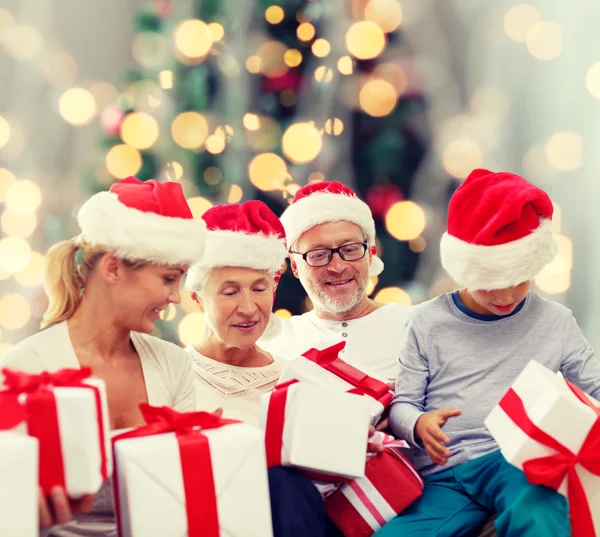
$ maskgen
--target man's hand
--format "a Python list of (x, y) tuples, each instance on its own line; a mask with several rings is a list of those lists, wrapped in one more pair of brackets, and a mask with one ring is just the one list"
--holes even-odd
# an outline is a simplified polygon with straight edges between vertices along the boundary
[(420, 416), (415, 427), (415, 435), (421, 439), (430, 458), (434, 463), (443, 466), (446, 464), (451, 454), (450, 450), (446, 446), (450, 443), (450, 439), (441, 429), (449, 418), (459, 416), (463, 411), (456, 409), (444, 408), (431, 413), (427, 413)]
[(60, 524), (64, 524), (72, 520), (74, 514), (80, 514), (89, 513), (93, 506), (95, 495), (87, 495), (75, 500), (68, 498), (65, 491), (62, 487), (57, 486), (51, 489), (49, 496), (45, 497), (40, 488), (39, 495), (39, 524), (41, 528), (48, 528), (54, 525)]

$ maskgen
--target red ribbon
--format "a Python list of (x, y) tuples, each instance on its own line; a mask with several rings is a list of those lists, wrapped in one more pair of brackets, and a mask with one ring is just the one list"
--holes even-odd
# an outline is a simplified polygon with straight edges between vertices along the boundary
[(342, 341), (334, 345), (322, 350), (310, 349), (303, 354), (303, 356), (349, 383), (356, 387), (349, 392), (363, 395), (365, 394), (381, 402), (385, 409), (390, 403), (393, 396), (386, 383), (368, 376), (363, 372), (340, 359), (338, 356), (339, 352), (345, 347), (346, 342)]
[(28, 434), (39, 439), (39, 483), (44, 493), (48, 494), (54, 486), (66, 487), (64, 465), (55, 396), (52, 387), (72, 387), (92, 390), (97, 408), (97, 421), (101, 455), (101, 464), (100, 471), (103, 481), (108, 477), (108, 464), (106, 452), (106, 442), (100, 392), (99, 387), (84, 383), (92, 374), (91, 368), (86, 367), (78, 369), (62, 369), (55, 372), (44, 372), (37, 374), (30, 374), (5, 368), (2, 372), (6, 389), (0, 393), (5, 397), (11, 397), (18, 403), (19, 394), (27, 394), (25, 404), (27, 419)]
[(285, 423), (285, 412), (289, 387), (299, 381), (292, 380), (287, 382), (277, 385), (271, 393), (268, 405), (265, 432), (265, 441), (267, 468), (282, 466), (283, 434)]
[[(205, 412), (192, 412), (180, 413), (169, 407), (154, 407), (142, 402), (139, 407), (147, 424), (134, 430), (123, 433), (113, 438), (113, 452), (115, 443), (121, 440), (174, 432), (178, 441), (185, 495), (188, 530), (187, 537), (220, 537), (217, 501), (209, 442), (200, 430), (218, 428), (226, 425), (241, 423), (236, 420), (224, 419), (217, 415)], [(114, 471), (114, 488), (117, 523), (120, 535), (124, 535), (121, 524), (119, 490), (117, 479), (118, 472)]]
[(18, 398), (10, 394), (5, 394), (0, 391), (0, 430), (5, 430), (12, 429), (27, 419), (27, 413), (24, 407), (19, 403)]
[(536, 426), (527, 415), (523, 402), (516, 392), (511, 388), (501, 400), (499, 405), (515, 424), (532, 439), (557, 453), (528, 461), (523, 464), (523, 469), (528, 481), (535, 485), (543, 485), (556, 490), (567, 477), (567, 493), (569, 504), (572, 533), (574, 537), (596, 537), (591, 509), (579, 476), (575, 466), (580, 465), (592, 474), (600, 476), (600, 410), (591, 403), (581, 389), (567, 382), (569, 387), (581, 402), (593, 410), (597, 416), (596, 420), (577, 455)]

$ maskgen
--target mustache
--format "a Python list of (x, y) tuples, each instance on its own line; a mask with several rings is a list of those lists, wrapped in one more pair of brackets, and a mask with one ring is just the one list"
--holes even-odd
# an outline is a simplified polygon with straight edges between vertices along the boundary
[(350, 279), (358, 277), (358, 272), (350, 270), (348, 270), (333, 277), (332, 276), (328, 277), (325, 277), (319, 280), (319, 283), (322, 284)]

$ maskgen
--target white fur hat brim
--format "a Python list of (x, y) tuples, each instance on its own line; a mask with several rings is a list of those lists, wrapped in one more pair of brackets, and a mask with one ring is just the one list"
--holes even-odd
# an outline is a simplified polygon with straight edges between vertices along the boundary
[(552, 228), (552, 221), (545, 219), (537, 229), (523, 238), (504, 244), (492, 246), (472, 245), (444, 232), (442, 237), (440, 249), (442, 265), (451, 277), (460, 285), (472, 290), (491, 290), (508, 288), (532, 280), (548, 264), (554, 259), (557, 253), (557, 248)]
[[(315, 193), (300, 199), (293, 203), (285, 210), (280, 219), (285, 229), (288, 246), (292, 248), (303, 233), (320, 224), (341, 221), (351, 222), (359, 226), (364, 232), (370, 245), (375, 245), (375, 225), (371, 211), (367, 204), (355, 196), (329, 192), (315, 192)], [(378, 256), (373, 255), (369, 269), (369, 276), (379, 275), (383, 270), (384, 264)]]
[(195, 289), (200, 286), (206, 270), (219, 267), (238, 267), (259, 270), (266, 270), (275, 273), (281, 269), (287, 255), (287, 251), (284, 239), (276, 235), (254, 234), (225, 230), (211, 230), (207, 232), (206, 249), (202, 261), (194, 265), (187, 274), (186, 285), (187, 289)]
[(80, 209), (77, 217), (84, 241), (93, 246), (103, 246), (113, 252), (117, 257), (130, 260), (146, 260), (153, 263), (173, 265), (177, 264), (186, 265), (194, 264), (203, 258), (206, 236), (206, 223), (201, 219), (191, 219), (161, 216), (155, 213), (141, 211), (127, 206), (119, 201), (117, 194), (110, 192), (100, 192), (91, 197)]

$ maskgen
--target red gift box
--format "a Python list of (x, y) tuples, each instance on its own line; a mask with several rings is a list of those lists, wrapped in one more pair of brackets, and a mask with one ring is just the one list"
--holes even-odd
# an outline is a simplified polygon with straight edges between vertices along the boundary
[(400, 445), (405, 446), (404, 442), (387, 442), (384, 451), (370, 459), (366, 466), (365, 476), (346, 483), (325, 500), (325, 509), (328, 516), (346, 537), (369, 537), (421, 496), (425, 482), (418, 472), (401, 452)]

